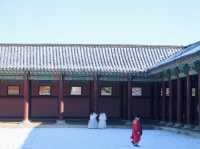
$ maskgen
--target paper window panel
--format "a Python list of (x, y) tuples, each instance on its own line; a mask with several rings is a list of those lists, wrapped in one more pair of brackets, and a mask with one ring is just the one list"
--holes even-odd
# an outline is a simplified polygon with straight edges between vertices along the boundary
[(49, 86), (40, 86), (39, 91), (39, 95), (51, 95), (51, 87)]
[(101, 96), (112, 96), (112, 87), (102, 87), (101, 90)]
[(71, 87), (70, 95), (82, 95), (82, 87), (73, 87), (75, 86)]
[(132, 96), (142, 96), (142, 88), (138, 87), (133, 87), (132, 90)]

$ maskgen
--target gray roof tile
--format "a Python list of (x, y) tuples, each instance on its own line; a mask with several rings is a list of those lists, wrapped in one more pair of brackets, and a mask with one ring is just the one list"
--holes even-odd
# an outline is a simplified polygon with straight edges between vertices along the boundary
[(22, 72), (26, 71), (35, 72), (61, 72), (74, 73), (78, 72), (91, 73), (119, 73), (124, 74), (131, 73), (146, 72), (150, 68), (156, 64), (182, 50), (182, 46), (156, 46), (134, 45), (89, 45), (57, 44), (0, 44), (0, 71), (11, 71)]

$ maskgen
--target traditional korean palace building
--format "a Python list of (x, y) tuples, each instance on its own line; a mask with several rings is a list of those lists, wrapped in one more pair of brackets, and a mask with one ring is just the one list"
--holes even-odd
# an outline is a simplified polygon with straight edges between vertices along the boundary
[(189, 126), (192, 125), (200, 126), (200, 99), (200, 41), (187, 46), (125, 45), (98, 45), (76, 44), (0, 44), (0, 119), (24, 119), (25, 121), (30, 119), (70, 119), (74, 118), (81, 119), (87, 118), (91, 112), (105, 112), (110, 119), (116, 119), (131, 120), (134, 116), (139, 115), (144, 119), (156, 120), (172, 124)]

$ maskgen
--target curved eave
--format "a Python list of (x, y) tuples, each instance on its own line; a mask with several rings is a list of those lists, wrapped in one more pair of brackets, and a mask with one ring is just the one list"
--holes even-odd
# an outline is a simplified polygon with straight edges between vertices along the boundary
[(200, 51), (197, 51), (189, 55), (185, 55), (181, 57), (175, 59), (166, 63), (164, 63), (160, 65), (150, 69), (147, 71), (149, 75), (153, 75), (161, 72), (165, 70), (174, 68), (179, 66), (183, 64), (187, 64), (191, 65), (194, 62), (198, 60), (200, 60)]

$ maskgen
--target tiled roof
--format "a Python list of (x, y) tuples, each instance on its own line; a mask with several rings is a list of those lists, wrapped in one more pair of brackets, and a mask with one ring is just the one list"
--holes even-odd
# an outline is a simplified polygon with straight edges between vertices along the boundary
[(197, 42), (196, 42), (187, 46), (183, 47), (183, 50), (181, 50), (175, 54), (170, 56), (170, 57), (164, 60), (159, 63), (155, 64), (151, 69), (151, 71), (156, 70), (154, 69), (159, 69), (160, 67), (164, 67), (177, 61), (177, 60), (182, 61), (184, 60), (184, 58), (192, 56), (198, 54), (196, 53), (200, 53), (200, 41), (199, 41)]
[(71, 44), (0, 44), (0, 72), (22, 72), (26, 71), (35, 72), (50, 72), (83, 73), (104, 73), (117, 73), (122, 74), (146, 72), (150, 68), (156, 64), (182, 50), (182, 46), (157, 46), (135, 45), (101, 45)]

